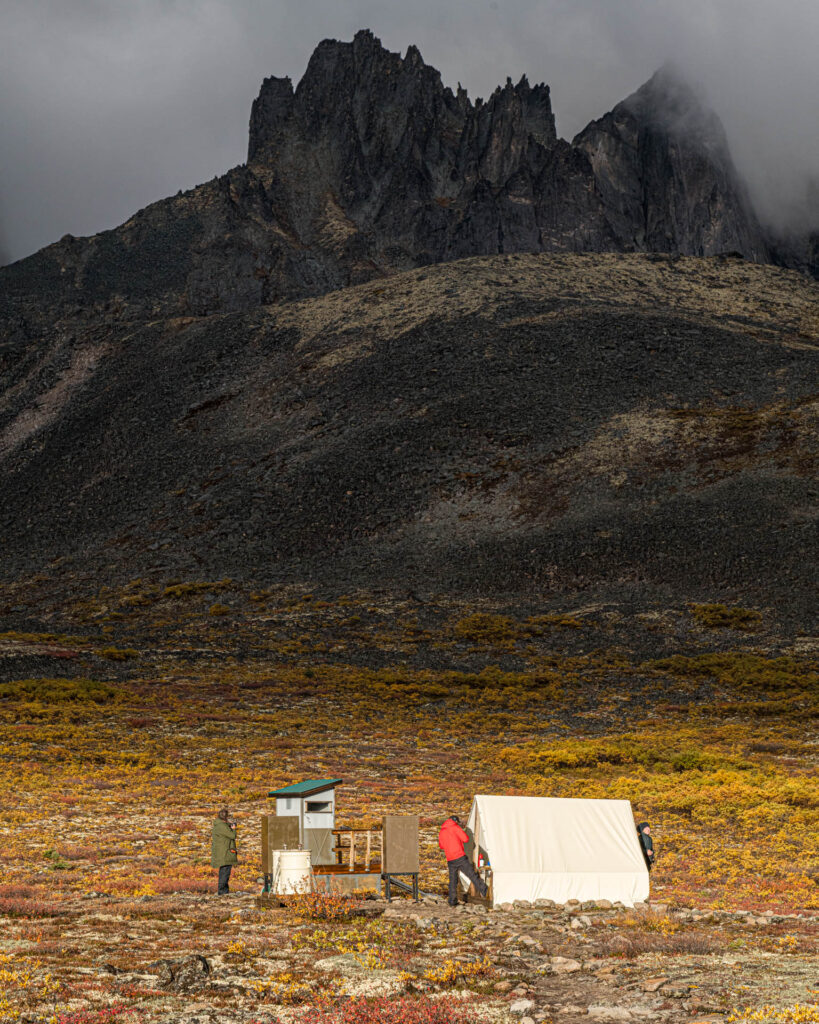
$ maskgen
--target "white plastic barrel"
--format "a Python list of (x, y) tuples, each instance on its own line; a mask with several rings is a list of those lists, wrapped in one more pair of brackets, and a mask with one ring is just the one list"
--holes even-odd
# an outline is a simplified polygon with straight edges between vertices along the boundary
[(273, 852), (273, 891), (278, 895), (309, 892), (312, 888), (311, 881), (311, 863), (309, 850), (282, 850)]

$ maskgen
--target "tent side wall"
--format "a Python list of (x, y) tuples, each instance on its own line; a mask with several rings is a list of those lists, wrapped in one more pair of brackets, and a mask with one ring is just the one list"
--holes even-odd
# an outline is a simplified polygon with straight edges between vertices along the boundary
[(619, 902), (626, 906), (633, 906), (635, 902), (646, 901), (649, 895), (648, 871), (644, 871), (642, 878), (636, 871), (632, 874), (603, 872), (582, 874), (561, 872), (555, 873), (493, 873), (493, 900), (495, 905), (522, 900), (550, 899), (558, 904), (564, 904), (574, 899), (580, 902), (605, 900)]
[(520, 899), (531, 900), (547, 898), (561, 904), (574, 899), (581, 901), (606, 899), (629, 905), (649, 898), (649, 881), (629, 801), (489, 796), (479, 795), (474, 799), (469, 819), (470, 828), (477, 829), (481, 848), (485, 849), (492, 869), (493, 897), (496, 904)]

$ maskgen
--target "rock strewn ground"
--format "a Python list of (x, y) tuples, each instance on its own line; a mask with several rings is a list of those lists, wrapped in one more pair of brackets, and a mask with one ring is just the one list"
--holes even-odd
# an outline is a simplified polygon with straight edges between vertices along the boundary
[[(477, 1020), (553, 1021), (568, 1024), (601, 1021), (723, 1022), (738, 1007), (768, 1005), (783, 1007), (814, 1002), (819, 919), (803, 916), (677, 910), (660, 905), (629, 910), (600, 903), (555, 907), (546, 900), (488, 910), (479, 906), (447, 907), (440, 898), (418, 906), (406, 900), (365, 902), (359, 916), (335, 923), (305, 920), (291, 910), (258, 910), (251, 894), (236, 894), (223, 899), (177, 895), (165, 900), (149, 897), (125, 904), (91, 898), (64, 906), (60, 956), (51, 953), (52, 942), (18, 937), (14, 922), (0, 942), (7, 963), (33, 954), (66, 989), (61, 1012), (84, 1009), (88, 1020), (107, 1006), (139, 1006), (140, 1019), (157, 1024), (246, 1024), (250, 1021), (298, 1020), (304, 1009), (326, 997), (334, 1001), (383, 995), (398, 998), (407, 991), (425, 999), (452, 992)], [(43, 1006), (22, 1012), (21, 1021), (41, 1021)]]
[(811, 616), (819, 323), (818, 286), (795, 274), (730, 259), (704, 261), (633, 256), (516, 256), (441, 265), (301, 303), (243, 314), (122, 324), (113, 318), (90, 327), (64, 320), (35, 343), (8, 345), (0, 427), (5, 488), (0, 517), (7, 553), (2, 569), (7, 579), (40, 570), (70, 592), (148, 574), (153, 579), (201, 576), (311, 585), (412, 587), (415, 592), (535, 594), (558, 591), (586, 597), (643, 602), (695, 599), (775, 603), (806, 629)]

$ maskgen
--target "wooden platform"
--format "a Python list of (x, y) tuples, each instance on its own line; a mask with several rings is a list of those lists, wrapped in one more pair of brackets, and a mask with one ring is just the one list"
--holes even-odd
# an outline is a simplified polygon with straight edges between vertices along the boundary
[(351, 872), (348, 867), (334, 865), (330, 866), (321, 866), (313, 871), (316, 892), (332, 893), (348, 895), (360, 890), (381, 892), (382, 886), (380, 867)]
[(352, 870), (348, 864), (317, 865), (313, 869), (314, 874), (330, 874), (334, 875), (353, 874), (381, 874), (381, 865), (380, 861), (372, 861), (369, 865), (360, 862), (355, 864)]

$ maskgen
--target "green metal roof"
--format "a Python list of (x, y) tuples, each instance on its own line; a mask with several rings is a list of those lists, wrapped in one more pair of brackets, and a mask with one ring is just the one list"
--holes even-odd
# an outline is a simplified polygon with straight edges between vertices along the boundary
[(292, 784), (272, 791), (267, 795), (276, 797), (287, 796), (306, 796), (334, 787), (343, 781), (341, 778), (330, 778), (328, 779), (312, 779)]

